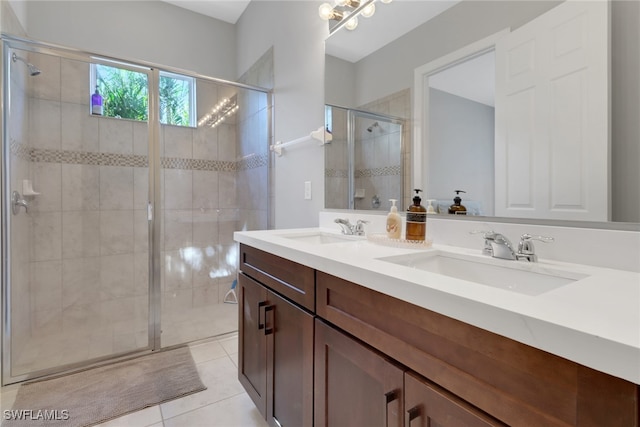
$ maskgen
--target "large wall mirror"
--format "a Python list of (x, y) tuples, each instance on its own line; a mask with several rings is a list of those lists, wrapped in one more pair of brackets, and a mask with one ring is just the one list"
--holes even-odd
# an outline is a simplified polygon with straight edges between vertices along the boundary
[[(605, 208), (595, 217), (572, 215), (558, 217), (543, 211), (530, 212), (520, 199), (541, 193), (536, 188), (532, 194), (525, 194), (532, 182), (517, 184), (515, 173), (531, 162), (517, 147), (510, 147), (506, 156), (504, 146), (495, 146), (503, 131), (491, 125), (505, 113), (505, 107), (496, 107), (496, 90), (504, 96), (504, 88), (492, 88), (493, 98), (484, 96), (479, 83), (482, 75), (490, 75), (495, 84), (495, 73), (504, 72), (496, 68), (495, 48), (486, 47), (449, 63), (426, 72), (419, 89), (423, 102), (416, 112), (416, 71), (443, 60), (454, 53), (504, 32), (512, 34), (564, 3), (560, 1), (466, 1), (396, 2), (379, 5), (373, 17), (359, 20), (359, 26), (353, 31), (341, 29), (326, 40), (325, 103), (394, 116), (405, 120), (408, 140), (412, 140), (403, 153), (405, 172), (405, 196), (402, 205), (408, 206), (411, 186), (422, 186), (426, 191), (425, 199), (434, 199), (444, 208), (453, 202), (454, 190), (464, 190), (463, 204), (468, 201), (469, 214), (488, 217), (527, 218), (528, 222), (556, 220), (584, 221), (585, 226), (620, 228), (614, 223), (631, 223), (634, 230), (640, 222), (640, 127), (637, 119), (640, 115), (640, 46), (640, 4), (618, 0), (610, 2), (610, 42), (608, 46), (610, 58), (608, 93), (598, 93), (603, 105), (609, 104), (607, 121), (610, 138), (606, 149), (602, 163), (577, 162), (572, 148), (559, 150), (557, 143), (538, 155), (549, 157), (548, 150), (556, 150), (548, 168), (554, 169), (556, 184), (561, 184), (552, 196), (571, 205), (578, 191), (583, 200), (592, 199), (592, 188), (583, 186), (580, 180), (595, 177), (605, 191), (605, 199), (597, 202)], [(557, 134), (575, 138), (567, 133), (577, 118), (575, 114), (560, 115), (550, 112), (560, 130)], [(581, 94), (579, 82), (563, 92), (559, 91), (554, 105), (566, 100), (565, 112), (573, 105), (566, 93)], [(368, 47), (367, 30), (379, 34), (395, 34), (393, 38)], [(516, 123), (523, 110), (524, 102), (513, 102), (506, 111)], [(504, 195), (511, 196), (513, 212), (496, 209), (504, 205)], [(526, 57), (526, 51), (509, 59), (514, 64)], [(592, 149), (583, 147), (580, 156), (594, 154)], [(404, 30), (396, 30), (397, 19)], [(489, 71), (479, 71), (488, 65)]]

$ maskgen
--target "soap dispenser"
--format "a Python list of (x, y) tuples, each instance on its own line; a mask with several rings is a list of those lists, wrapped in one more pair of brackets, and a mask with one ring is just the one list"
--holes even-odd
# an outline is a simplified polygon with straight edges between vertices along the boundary
[(400, 216), (397, 212), (396, 199), (388, 199), (392, 204), (390, 211), (387, 217), (386, 224), (387, 237), (391, 239), (401, 239), (402, 220)]
[(456, 196), (453, 200), (454, 200), (454, 204), (453, 204), (449, 207), (448, 212), (450, 214), (462, 215), (466, 215), (467, 211), (465, 206), (460, 204), (462, 200), (459, 196), (459, 193), (466, 193), (465, 191), (461, 190), (455, 190)]
[(407, 215), (406, 238), (407, 240), (424, 241), (426, 236), (426, 208), (420, 204), (422, 199), (419, 196), (420, 189), (415, 189), (416, 194), (413, 199), (413, 204), (408, 209)]

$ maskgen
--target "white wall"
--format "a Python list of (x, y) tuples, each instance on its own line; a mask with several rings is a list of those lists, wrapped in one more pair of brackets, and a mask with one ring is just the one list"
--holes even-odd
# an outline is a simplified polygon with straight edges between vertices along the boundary
[(27, 16), (27, 32), (30, 38), (130, 60), (142, 60), (230, 80), (234, 80), (237, 76), (235, 65), (235, 27), (231, 24), (211, 18), (159, 1), (54, 1), (28, 1), (26, 6)]
[[(237, 24), (237, 39), (238, 69), (239, 75), (252, 64), (270, 47), (274, 47), (275, 104), (274, 121), (275, 140), (284, 142), (304, 136), (324, 125), (324, 40), (328, 32), (327, 23), (318, 18), (319, 1), (252, 1)], [(275, 198), (275, 228), (309, 227), (318, 225), (318, 212), (324, 207), (324, 149), (315, 142), (308, 142), (287, 149), (283, 155), (275, 158), (274, 178)], [(305, 181), (312, 181), (312, 200), (303, 200)]]
[(426, 170), (427, 182), (426, 194), (429, 199), (445, 200), (447, 209), (453, 203), (454, 190), (462, 190), (467, 192), (460, 195), (463, 205), (467, 208), (469, 213), (474, 213), (480, 201), (483, 209), (481, 215), (494, 216), (494, 126), (495, 108), (432, 88), (431, 87), (429, 97), (429, 160)]
[(336, 106), (348, 107), (353, 108), (357, 106), (355, 95), (355, 91), (357, 76), (355, 72), (355, 64), (326, 54), (325, 59), (325, 103)]

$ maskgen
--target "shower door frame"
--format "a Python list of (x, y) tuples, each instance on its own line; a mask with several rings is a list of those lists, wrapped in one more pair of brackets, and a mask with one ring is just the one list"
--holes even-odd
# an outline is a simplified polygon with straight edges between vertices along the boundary
[[(150, 89), (157, 86), (159, 71), (148, 65), (113, 58), (19, 38), (2, 34), (2, 43), (0, 50), (3, 59), (2, 70), (2, 116), (2, 159), (0, 166), (2, 173), (2, 344), (2, 385), (19, 382), (62, 372), (78, 370), (89, 366), (140, 355), (159, 349), (155, 344), (159, 341), (160, 321), (159, 304), (157, 311), (152, 304), (160, 298), (160, 287), (152, 285), (156, 282), (154, 275), (156, 263), (153, 258), (155, 254), (154, 233), (160, 222), (152, 219), (151, 214), (156, 211), (158, 182), (154, 178), (160, 161), (155, 140), (159, 126), (157, 93)], [(6, 117), (10, 112), (9, 74), (8, 69), (11, 64), (9, 55), (12, 48), (24, 51), (52, 55), (62, 59), (75, 60), (90, 64), (118, 65), (118, 67), (145, 74), (147, 78), (148, 92), (148, 117), (147, 124), (148, 150), (147, 154), (149, 178), (149, 219), (148, 223), (149, 231), (148, 243), (152, 249), (149, 253), (149, 285), (148, 289), (149, 301), (148, 345), (131, 351), (109, 355), (13, 376), (11, 372), (12, 362), (11, 325), (11, 223), (10, 205), (11, 183), (9, 162), (11, 158), (8, 140), (9, 134)], [(89, 115), (89, 105), (86, 113)]]
[[(161, 347), (161, 311), (162, 307), (161, 280), (161, 222), (157, 213), (162, 212), (161, 199), (161, 176), (159, 98), (157, 89), (161, 70), (222, 85), (262, 92), (268, 95), (268, 104), (272, 105), (272, 92), (265, 88), (219, 79), (172, 67), (159, 65), (143, 61), (118, 58), (23, 38), (3, 33), (0, 36), (0, 53), (2, 60), (0, 94), (0, 119), (2, 128), (0, 158), (0, 171), (2, 182), (0, 186), (0, 239), (2, 303), (1, 378), (3, 386), (36, 378), (79, 370), (178, 346), (183, 344), (165, 347)], [(11, 185), (8, 164), (10, 157), (6, 120), (9, 84), (8, 68), (10, 64), (9, 51), (14, 48), (27, 51), (54, 55), (61, 58), (122, 67), (145, 73), (148, 77), (148, 118), (147, 122), (148, 146), (149, 196), (148, 202), (149, 284), (149, 303), (148, 346), (123, 353), (119, 353), (15, 376), (11, 376), (11, 288), (11, 246), (9, 229), (11, 225), (10, 202)], [(273, 125), (272, 113), (267, 120), (269, 136)], [(267, 223), (269, 223), (271, 208), (267, 206)], [(272, 184), (268, 183), (269, 190)]]

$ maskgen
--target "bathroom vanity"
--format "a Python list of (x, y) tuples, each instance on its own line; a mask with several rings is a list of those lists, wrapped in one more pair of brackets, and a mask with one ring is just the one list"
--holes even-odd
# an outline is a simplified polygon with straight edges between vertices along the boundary
[[(640, 338), (638, 273), (549, 261), (530, 263), (492, 260), (467, 249), (441, 246), (420, 250), (385, 247), (366, 240), (313, 229), (236, 232), (235, 239), (240, 242), (239, 267), (239, 379), (269, 424), (276, 426), (505, 426), (640, 426)], [(522, 276), (522, 288), (510, 288), (508, 283), (477, 283), (475, 278), (461, 279), (456, 270), (470, 269), (478, 277), (495, 271), (498, 282), (503, 270)], [(432, 263), (452, 263), (453, 269), (433, 273)], [(545, 284), (543, 289), (529, 289), (538, 282)], [(525, 281), (532, 274), (540, 280)]]

